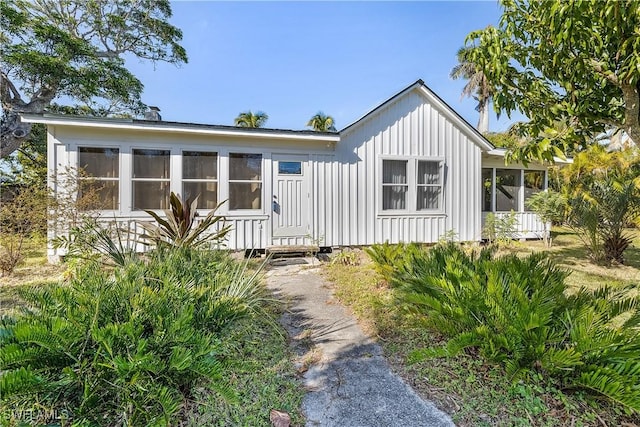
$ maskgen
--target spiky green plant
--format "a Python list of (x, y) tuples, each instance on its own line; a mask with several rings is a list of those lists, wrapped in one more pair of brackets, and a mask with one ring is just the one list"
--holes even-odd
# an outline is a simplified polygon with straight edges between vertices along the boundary
[(109, 272), (102, 272), (91, 265), (79, 270), (68, 284), (30, 289), (22, 295), (31, 308), (21, 316), (14, 319), (4, 318), (0, 323), (0, 386), (1, 393), (0, 420), (20, 423), (19, 415), (29, 409), (46, 408), (38, 423), (45, 424), (54, 421), (45, 414), (66, 413), (75, 425), (175, 425), (177, 416), (191, 397), (193, 387), (206, 386), (232, 401), (237, 394), (222, 375), (221, 357), (225, 344), (225, 331), (240, 319), (260, 312), (265, 293), (258, 272), (247, 273), (245, 265), (235, 263), (219, 252), (207, 252), (181, 248), (150, 253), (146, 260), (137, 259)]
[[(168, 245), (175, 247), (192, 247), (215, 246), (223, 243), (231, 229), (231, 225), (224, 225), (225, 217), (215, 214), (221, 204), (211, 211), (207, 215), (202, 221), (196, 222), (198, 197), (190, 198), (183, 202), (181, 198), (172, 192), (170, 196), (170, 209), (164, 210), (164, 218), (151, 210), (144, 210), (154, 218), (157, 224), (142, 224), (146, 233), (142, 237), (150, 241), (157, 246)], [(211, 231), (218, 222), (222, 224), (221, 228)]]
[(502, 364), (513, 380), (542, 376), (564, 388), (585, 390), (607, 398), (631, 411), (640, 412), (640, 297), (629, 288), (614, 290), (607, 287), (597, 291), (583, 290), (569, 297), (565, 281), (568, 273), (559, 269), (542, 254), (535, 254), (522, 258), (513, 255), (496, 258), (492, 248), (469, 254), (454, 244), (433, 247), (429, 252), (417, 252), (396, 269), (391, 282), (396, 287), (400, 302), (416, 313), (422, 315), (425, 322), (449, 339), (445, 347), (429, 348), (415, 355), (418, 360), (426, 357), (454, 355), (466, 349), (473, 348), (490, 361)]

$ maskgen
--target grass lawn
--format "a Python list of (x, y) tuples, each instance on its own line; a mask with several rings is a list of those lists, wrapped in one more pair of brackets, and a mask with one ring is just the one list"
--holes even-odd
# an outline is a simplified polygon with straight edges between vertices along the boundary
[[(286, 333), (274, 319), (278, 318), (284, 308), (281, 304), (275, 302), (264, 309), (273, 319), (258, 317), (244, 320), (227, 332), (231, 335), (225, 341), (230, 343), (221, 357), (224, 367), (224, 376), (231, 388), (238, 391), (238, 402), (226, 402), (209, 389), (201, 387), (195, 391), (192, 401), (187, 402), (187, 414), (181, 425), (198, 426), (202, 425), (215, 426), (247, 425), (254, 426), (271, 426), (269, 415), (271, 409), (287, 412), (291, 415), (292, 425), (302, 425), (304, 421), (300, 409), (304, 391), (299, 381), (297, 368), (293, 365), (294, 356), (289, 346)], [(0, 316), (15, 314), (22, 303), (19, 296), (20, 289), (25, 287), (60, 283), (68, 267), (64, 265), (51, 265), (46, 263), (46, 250), (43, 244), (28, 252), (24, 263), (10, 276), (0, 277)]]
[[(368, 331), (378, 338), (391, 365), (418, 393), (433, 401), (452, 416), (458, 426), (640, 426), (640, 417), (625, 415), (620, 409), (600, 404), (568, 390), (560, 390), (541, 384), (510, 383), (501, 368), (484, 362), (474, 354), (468, 353), (453, 358), (431, 359), (417, 363), (411, 362), (411, 352), (429, 346), (437, 346), (443, 342), (438, 335), (421, 326), (420, 320), (404, 312), (394, 299), (393, 292), (375, 273), (371, 262), (363, 252), (358, 266), (335, 263), (326, 267), (326, 274), (333, 283), (336, 297), (351, 309)], [(577, 236), (566, 230), (559, 229), (549, 255), (560, 265), (573, 271), (567, 282), (576, 289), (582, 286), (593, 288), (607, 284), (618, 285), (640, 282), (640, 240), (637, 232), (633, 247), (626, 253), (627, 265), (608, 268), (590, 264)], [(516, 242), (502, 251), (526, 254), (535, 251), (546, 250), (541, 242)]]

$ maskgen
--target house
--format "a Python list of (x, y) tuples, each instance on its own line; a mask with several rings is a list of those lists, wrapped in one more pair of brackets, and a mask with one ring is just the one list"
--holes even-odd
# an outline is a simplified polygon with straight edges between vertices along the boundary
[[(505, 166), (503, 150), (498, 150), (419, 79), (338, 133), (270, 129), (254, 129), (161, 121), (156, 113), (150, 120), (92, 118), (54, 115), (22, 115), (24, 121), (47, 124), (48, 133), (48, 165), (50, 174), (55, 175), (68, 168), (82, 167), (92, 177), (106, 208), (100, 216), (133, 225), (150, 219), (143, 209), (166, 209), (170, 190), (186, 196), (200, 194), (198, 208), (205, 212), (225, 200), (219, 211), (233, 227), (227, 246), (235, 250), (260, 249), (274, 246), (311, 244), (323, 247), (366, 245), (384, 242), (437, 242), (443, 235), (452, 236), (461, 241), (481, 240), (483, 222), (488, 212), (516, 212), (520, 237), (541, 237), (545, 225), (527, 208), (526, 199), (547, 187), (547, 166), (532, 164), (526, 169), (521, 165)], [(62, 254), (51, 247), (48, 254), (53, 258)]]

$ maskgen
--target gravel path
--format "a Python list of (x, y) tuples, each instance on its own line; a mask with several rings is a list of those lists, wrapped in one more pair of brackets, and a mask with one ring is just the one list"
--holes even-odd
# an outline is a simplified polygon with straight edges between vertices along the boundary
[(356, 321), (332, 296), (332, 292), (317, 268), (310, 266), (304, 260), (283, 260), (274, 262), (267, 274), (267, 285), (278, 297), (291, 302), (290, 310), (282, 317), (282, 323), (292, 337), (307, 337), (320, 352), (321, 358), (304, 373), (304, 384), (308, 391), (303, 402), (303, 408), (307, 426), (345, 426), (354, 427), (387, 426), (454, 426), (449, 416), (436, 408), (431, 402), (422, 400), (402, 379), (393, 373), (383, 356), (381, 348), (364, 333)]

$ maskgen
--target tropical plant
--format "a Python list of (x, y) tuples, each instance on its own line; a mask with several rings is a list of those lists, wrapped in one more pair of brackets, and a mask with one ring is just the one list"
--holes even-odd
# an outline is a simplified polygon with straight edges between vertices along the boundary
[(539, 192), (533, 195), (526, 200), (527, 205), (540, 219), (543, 223), (544, 228), (543, 235), (543, 239), (545, 246), (550, 247), (552, 242), (551, 235), (551, 231), (548, 226), (554, 223), (558, 224), (563, 222), (566, 216), (567, 204), (566, 198), (561, 194), (549, 189), (549, 190)]
[[(530, 119), (515, 128), (520, 135), (529, 137), (528, 143), (518, 150), (519, 158), (525, 159), (532, 157), (553, 161), (554, 156), (562, 155), (574, 147), (587, 145), (605, 131), (623, 129), (636, 145), (640, 144), (640, 55), (640, 40), (635, 32), (640, 25), (640, 3), (634, 0), (613, 1), (546, 1), (502, 0), (503, 11), (499, 27), (491, 27), (470, 33), (466, 40), (470, 60), (481, 69), (494, 88), (493, 101), (495, 109), (510, 114), (517, 110)], [(555, 130), (557, 122), (567, 124), (562, 130)]]
[(0, 2), (0, 40), (2, 48), (0, 58), (0, 99), (2, 103), (3, 117), (1, 129), (0, 157), (6, 157), (17, 149), (29, 134), (32, 125), (20, 121), (19, 113), (42, 113), (56, 97), (63, 96), (83, 104), (95, 103), (105, 105), (111, 110), (141, 111), (144, 107), (140, 99), (144, 85), (125, 67), (125, 57), (178, 64), (188, 61), (185, 51), (179, 44), (182, 32), (168, 22), (172, 14), (169, 0), (143, 0), (133, 3), (127, 0), (74, 2), (51, 0), (24, 1)]
[[(164, 210), (165, 218), (163, 218), (152, 210), (144, 210), (156, 220), (157, 224), (142, 224), (146, 233), (141, 237), (150, 241), (157, 246), (166, 245), (177, 247), (191, 247), (216, 246), (222, 244), (231, 229), (230, 225), (224, 225), (225, 218), (216, 214), (219, 205), (206, 216), (202, 221), (196, 222), (198, 197), (190, 198), (183, 202), (181, 198), (172, 192), (170, 196), (170, 209)], [(216, 230), (210, 230), (218, 223), (224, 224)]]
[(364, 249), (365, 253), (371, 258), (374, 263), (374, 267), (378, 274), (382, 276), (385, 281), (390, 282), (395, 275), (397, 269), (403, 267), (407, 260), (411, 260), (414, 253), (422, 250), (419, 245), (414, 243), (406, 244), (402, 243), (398, 244), (390, 244), (388, 241), (382, 244), (376, 244)]
[(335, 265), (337, 264), (349, 266), (356, 266), (360, 264), (360, 260), (357, 252), (349, 250), (342, 250), (336, 255), (332, 257), (331, 261), (331, 265)]
[(246, 266), (233, 262), (222, 252), (196, 251), (188, 248), (151, 252), (146, 260), (139, 259), (111, 272), (101, 271), (90, 265), (79, 270), (68, 284), (31, 288), (22, 295), (31, 308), (15, 319), (3, 318), (0, 322), (0, 388), (2, 392), (0, 418), (9, 425), (27, 421), (20, 415), (40, 414), (40, 419), (28, 421), (46, 425), (55, 421), (53, 414), (66, 414), (68, 425), (175, 425), (180, 411), (184, 410), (196, 387), (206, 387), (233, 401), (237, 393), (222, 374), (222, 352), (225, 346), (225, 332), (238, 321), (261, 311), (265, 293), (258, 272), (247, 274)]
[(637, 182), (624, 175), (611, 174), (591, 180), (583, 192), (573, 195), (568, 202), (569, 208), (568, 225), (575, 229), (590, 253), (591, 258), (595, 261), (609, 264), (612, 262), (624, 264), (624, 253), (632, 241), (631, 235), (625, 232), (625, 227), (635, 222), (640, 215), (640, 188)]
[(85, 217), (80, 224), (71, 228), (67, 234), (60, 235), (52, 240), (52, 246), (57, 249), (65, 249), (67, 259), (76, 258), (91, 261), (101, 261), (105, 264), (123, 266), (136, 257), (135, 244), (130, 237), (129, 231), (120, 227), (115, 220), (100, 222), (96, 217)]
[(479, 132), (484, 133), (489, 132), (489, 105), (493, 93), (493, 89), (489, 81), (480, 67), (470, 59), (470, 53), (471, 47), (463, 47), (458, 50), (457, 55), (458, 64), (450, 71), (450, 77), (454, 79), (462, 78), (468, 80), (462, 91), (462, 97), (472, 97), (477, 101), (476, 110), (480, 114), (477, 128)]
[(336, 131), (334, 118), (320, 111), (313, 116), (311, 118), (307, 123), (306, 126), (313, 128), (314, 131), (321, 132), (334, 132)]
[(518, 230), (518, 220), (517, 215), (513, 210), (508, 213), (502, 213), (498, 214), (491, 212), (485, 218), (483, 230), (483, 238), (487, 240), (490, 244), (499, 244), (497, 245), (509, 244), (514, 238), (515, 240)]
[(395, 286), (400, 302), (449, 340), (444, 347), (427, 348), (413, 355), (416, 361), (429, 357), (447, 357), (468, 349), (475, 349), (488, 360), (502, 364), (512, 380), (542, 377), (560, 387), (581, 390), (605, 397), (631, 411), (640, 412), (640, 297), (629, 288), (617, 289), (606, 288), (596, 291), (582, 290), (569, 297), (565, 280), (568, 273), (558, 268), (542, 254), (534, 254), (521, 258), (515, 255), (495, 258), (495, 248), (486, 248), (478, 252), (467, 253), (455, 244), (437, 246), (427, 252), (415, 253), (411, 262), (398, 267), (391, 283)]
[(262, 128), (266, 123), (269, 117), (265, 112), (259, 111), (255, 113), (249, 110), (245, 112), (240, 113), (234, 120), (235, 126), (247, 128)]

